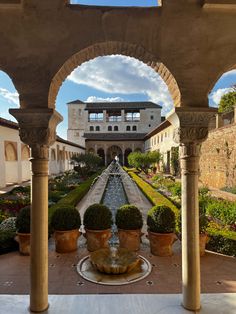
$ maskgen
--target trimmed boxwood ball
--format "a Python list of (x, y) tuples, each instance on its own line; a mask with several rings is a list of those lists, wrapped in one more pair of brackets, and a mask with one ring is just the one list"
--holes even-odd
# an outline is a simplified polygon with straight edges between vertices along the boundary
[(169, 207), (165, 205), (157, 205), (153, 207), (148, 211), (147, 222), (147, 224), (149, 228), (149, 231), (159, 233), (170, 233), (174, 232), (176, 223), (175, 220), (175, 214), (170, 207)]
[(143, 221), (141, 212), (140, 211), (136, 206), (127, 204), (122, 206), (117, 210), (116, 217), (116, 224), (119, 229), (132, 230), (141, 229), (143, 225)]
[(17, 217), (16, 222), (16, 228), (17, 232), (22, 233), (30, 233), (30, 217), (31, 207), (29, 204), (28, 206), (21, 208), (21, 209)]
[(112, 215), (110, 209), (104, 205), (100, 204), (91, 204), (86, 210), (84, 214), (84, 218), (83, 222), (86, 229), (95, 230), (103, 230), (110, 229), (112, 224)]
[(75, 229), (79, 229), (81, 224), (81, 220), (79, 212), (76, 210), (74, 206), (66, 205), (67, 204), (59, 206), (58, 206), (56, 210), (54, 212), (51, 219), (51, 225), (54, 230), (61, 231), (71, 230)]

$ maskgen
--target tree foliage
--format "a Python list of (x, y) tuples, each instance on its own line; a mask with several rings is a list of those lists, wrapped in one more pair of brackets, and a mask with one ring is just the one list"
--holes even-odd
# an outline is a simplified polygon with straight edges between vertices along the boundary
[(234, 106), (235, 104), (236, 106), (236, 86), (234, 86), (230, 92), (222, 96), (222, 97), (219, 104), (219, 112), (223, 113), (232, 111)]
[(160, 162), (161, 158), (161, 154), (157, 151), (152, 151), (154, 152), (149, 152), (145, 153), (137, 152), (130, 153), (128, 157), (128, 161), (129, 165), (134, 167), (138, 170), (142, 171), (147, 174), (148, 173), (148, 169), (152, 168), (152, 165)]
[(82, 153), (78, 155), (73, 155), (71, 158), (71, 162), (74, 166), (74, 170), (78, 172), (80, 175), (85, 176), (89, 175), (96, 172), (101, 167), (102, 163), (102, 158), (99, 156), (95, 154), (91, 153)]

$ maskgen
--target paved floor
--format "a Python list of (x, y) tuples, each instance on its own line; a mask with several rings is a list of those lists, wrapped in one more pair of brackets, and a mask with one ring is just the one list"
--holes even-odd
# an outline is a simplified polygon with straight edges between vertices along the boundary
[[(79, 241), (79, 248), (77, 252), (66, 254), (59, 254), (54, 251), (54, 243), (52, 239), (50, 240), (49, 261), (49, 294), (136, 294), (140, 293), (145, 294), (153, 294), (157, 293), (166, 294), (172, 294), (181, 293), (181, 257), (179, 243), (175, 243), (174, 248), (175, 254), (171, 257), (157, 257), (150, 254), (149, 249), (148, 241), (144, 239), (144, 243), (142, 244), (140, 254), (147, 258), (153, 266), (151, 274), (143, 280), (124, 286), (105, 286), (89, 282), (82, 278), (77, 272), (76, 267), (78, 263), (84, 256), (89, 255), (84, 240), (82, 236)], [(207, 253), (201, 260), (202, 293), (227, 293), (232, 292), (236, 293), (236, 259), (234, 258), (212, 253)], [(26, 256), (21, 256), (18, 252), (14, 252), (0, 256), (0, 294), (29, 294), (29, 265), (30, 259)]]
[[(138, 295), (85, 295), (81, 296), (77, 295), (49, 295), (49, 302), (50, 305), (48, 310), (43, 312), (45, 314), (79, 314), (134, 314), (188, 314), (192, 313), (207, 314), (236, 314), (236, 299), (234, 294), (204, 294), (201, 296), (202, 306), (199, 312), (191, 312), (184, 309), (181, 305), (182, 296), (178, 294), (166, 295), (146, 295), (140, 294)], [(29, 297), (25, 295), (18, 296), (8, 295), (0, 295), (0, 314), (25, 314), (29, 313), (28, 309), (29, 303)]]

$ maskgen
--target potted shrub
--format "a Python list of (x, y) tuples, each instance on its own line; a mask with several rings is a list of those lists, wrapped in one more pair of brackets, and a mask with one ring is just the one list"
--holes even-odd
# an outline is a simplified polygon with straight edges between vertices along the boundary
[(151, 254), (159, 256), (170, 256), (173, 254), (172, 249), (172, 243), (176, 240), (176, 236), (174, 232), (175, 228), (176, 220), (175, 214), (169, 206), (163, 205), (157, 205), (153, 207), (148, 211), (147, 221), (148, 229), (148, 237), (150, 242)]
[(112, 216), (111, 212), (107, 206), (100, 204), (91, 204), (86, 210), (84, 214), (83, 221), (86, 233), (85, 236), (87, 240), (87, 249), (90, 251), (94, 251), (99, 249), (108, 247), (108, 240), (110, 239), (111, 235)]
[(28, 206), (21, 208), (16, 220), (16, 226), (17, 234), (15, 239), (19, 244), (19, 250), (22, 255), (29, 255), (30, 253), (30, 215), (31, 207), (29, 204)]
[(74, 206), (68, 205), (59, 205), (53, 213), (51, 219), (51, 226), (54, 231), (54, 236), (56, 248), (56, 252), (61, 253), (67, 253), (72, 252), (77, 250), (77, 241), (80, 234), (79, 229), (81, 224), (81, 220), (79, 212), (75, 208)]
[(132, 205), (124, 205), (118, 209), (116, 215), (116, 224), (118, 229), (118, 233), (120, 246), (122, 248), (126, 248), (132, 251), (136, 251), (140, 249), (140, 241), (142, 234), (141, 229), (143, 225), (143, 221), (141, 212), (140, 211), (136, 206)]
[(200, 199), (199, 204), (199, 240), (200, 252), (200, 256), (204, 256), (205, 254), (206, 243), (208, 242), (209, 238), (206, 231), (207, 231), (207, 227), (209, 226), (208, 218), (206, 214), (206, 201), (203, 197), (203, 199)]

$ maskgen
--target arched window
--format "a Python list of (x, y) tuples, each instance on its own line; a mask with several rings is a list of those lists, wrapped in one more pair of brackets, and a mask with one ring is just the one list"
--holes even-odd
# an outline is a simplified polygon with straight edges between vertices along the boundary
[(16, 143), (14, 142), (5, 142), (5, 160), (8, 161), (17, 161), (17, 156)]
[(118, 126), (114, 126), (114, 131), (118, 131)]
[(92, 126), (90, 126), (90, 131), (94, 131), (94, 127)]
[(112, 131), (112, 126), (108, 126), (108, 131)]
[(96, 131), (100, 131), (100, 126), (96, 126)]
[(134, 130), (132, 131), (137, 131), (137, 126), (135, 124), (132, 129)]
[(130, 126), (127, 126), (126, 129), (126, 131), (130, 131), (131, 130)]

